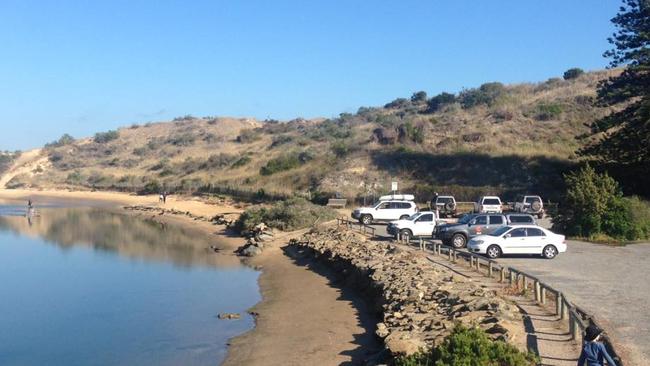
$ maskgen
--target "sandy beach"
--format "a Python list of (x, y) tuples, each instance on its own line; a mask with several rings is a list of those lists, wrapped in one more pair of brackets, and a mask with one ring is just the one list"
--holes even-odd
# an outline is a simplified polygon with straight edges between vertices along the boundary
[[(257, 316), (256, 327), (249, 332), (232, 339), (225, 365), (322, 365), (357, 364), (369, 353), (378, 348), (374, 333), (375, 322), (365, 309), (363, 302), (350, 290), (336, 285), (336, 277), (330, 270), (301, 257), (285, 246), (288, 240), (301, 232), (279, 234), (261, 255), (247, 262), (263, 270), (258, 282), (263, 300), (251, 309)], [(159, 205), (157, 195), (140, 196), (116, 192), (85, 192), (50, 190), (37, 191), (27, 190), (0, 190), (0, 199), (26, 201), (31, 198), (35, 204), (76, 204), (98, 206), (114, 209), (126, 205)], [(216, 226), (206, 222), (195, 221), (183, 216), (163, 215), (155, 218), (172, 224), (189, 226), (213, 235), (218, 235), (223, 255), (233, 255), (232, 251), (243, 243), (243, 239), (232, 235), (221, 226)], [(243, 208), (232, 205), (207, 203), (194, 197), (170, 196), (164, 207), (189, 212), (196, 215), (211, 216), (219, 214), (241, 212)], [(136, 211), (135, 215), (147, 215)]]

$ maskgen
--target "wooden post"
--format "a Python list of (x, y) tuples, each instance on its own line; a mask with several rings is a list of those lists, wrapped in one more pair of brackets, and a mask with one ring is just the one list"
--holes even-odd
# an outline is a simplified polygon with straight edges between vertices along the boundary
[(568, 318), (568, 314), (569, 308), (568, 304), (563, 294), (562, 295), (562, 310), (560, 316), (563, 320)]
[(451, 262), (453, 257), (453, 253), (451, 252), (454, 251), (450, 248), (448, 252), (449, 257), (449, 261)]
[(510, 284), (513, 285), (514, 281), (514, 279), (515, 273), (512, 271), (510, 271)]
[(424, 246), (424, 242), (422, 238), (419, 238), (419, 242), (420, 250), (424, 250), (425, 249)]
[(505, 271), (506, 271), (505, 267), (502, 267), (500, 273), (500, 281), (501, 283), (505, 282)]
[(490, 262), (488, 262), (488, 277), (492, 278), (493, 274), (493, 264), (490, 260)]
[(569, 311), (569, 331), (572, 340), (576, 340), (576, 326), (574, 317), (574, 313), (571, 311)]
[(555, 314), (561, 317), (562, 309), (562, 294), (558, 292), (556, 294), (556, 312)]
[(478, 257), (475, 258), (476, 268), (477, 272), (480, 272), (481, 268), (480, 267), (480, 261)]
[(535, 280), (534, 286), (535, 300), (537, 302), (541, 301), (540, 300), (540, 286), (539, 281)]
[(546, 289), (547, 288), (543, 287), (541, 289), (541, 302), (542, 304), (546, 304)]
[(526, 289), (527, 291), (528, 287), (528, 279), (525, 275), (523, 280), (524, 284), (524, 289)]

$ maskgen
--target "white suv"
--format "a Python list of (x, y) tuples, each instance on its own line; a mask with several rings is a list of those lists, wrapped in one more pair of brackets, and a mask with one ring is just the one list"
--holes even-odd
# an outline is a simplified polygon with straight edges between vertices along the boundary
[(535, 215), (541, 220), (544, 216), (544, 207), (540, 196), (526, 195), (528, 196), (521, 196), (517, 197), (514, 207), (514, 211), (518, 212), (527, 213)]
[(388, 234), (396, 237), (399, 234), (408, 241), (412, 237), (431, 236), (436, 226), (436, 213), (429, 211), (424, 211), (416, 213), (408, 218), (391, 222), (388, 226), (387, 229)]
[(474, 211), (477, 213), (502, 213), (502, 204), (500, 198), (496, 196), (482, 196), (474, 205)]
[(412, 201), (397, 199), (392, 199), (390, 200), (381, 200), (371, 207), (366, 207), (356, 208), (352, 213), (351, 217), (358, 220), (363, 224), (368, 225), (375, 221), (391, 221), (408, 218), (419, 211), (416, 204)]

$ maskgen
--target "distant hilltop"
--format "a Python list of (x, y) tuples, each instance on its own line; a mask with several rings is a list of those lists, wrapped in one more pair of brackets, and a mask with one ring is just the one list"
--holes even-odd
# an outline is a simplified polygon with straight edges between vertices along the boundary
[(609, 110), (596, 107), (594, 103), (598, 81), (621, 71), (609, 70), (585, 73), (580, 71), (542, 82), (508, 85), (492, 82), (455, 94), (445, 93), (429, 97), (425, 92), (416, 92), (410, 97), (398, 98), (380, 107), (362, 107), (354, 114), (342, 113), (337, 118), (283, 121), (234, 118), (183, 116), (171, 121), (134, 125), (76, 140), (68, 135), (20, 158), (14, 154), (0, 154), (0, 181), (8, 188), (26, 187), (152, 191), (160, 190), (220, 192), (232, 190), (290, 195), (298, 193), (325, 197), (336, 193), (350, 198), (380, 194), (389, 190), (391, 180), (400, 181), (400, 188), (424, 199), (434, 191), (454, 193), (461, 201), (486, 193), (509, 195), (521, 192), (534, 192), (550, 198), (557, 197), (562, 185), (561, 173), (576, 162), (575, 151), (589, 141), (582, 137), (590, 130), (585, 125), (606, 114)]

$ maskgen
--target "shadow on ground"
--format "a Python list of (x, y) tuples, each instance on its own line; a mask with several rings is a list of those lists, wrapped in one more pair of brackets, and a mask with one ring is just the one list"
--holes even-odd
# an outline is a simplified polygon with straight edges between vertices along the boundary
[(356, 348), (340, 353), (351, 358), (350, 362), (342, 363), (342, 365), (364, 365), (366, 360), (378, 357), (382, 352), (384, 348), (374, 333), (378, 319), (371, 309), (372, 305), (367, 303), (358, 293), (356, 290), (346, 283), (345, 277), (330, 268), (324, 264), (320, 263), (310, 255), (295, 247), (288, 245), (282, 248), (284, 254), (292, 260), (294, 264), (303, 267), (307, 267), (312, 271), (328, 279), (328, 285), (341, 291), (338, 300), (351, 302), (356, 310), (357, 308), (358, 325), (365, 330), (359, 334), (354, 334), (354, 344)]

